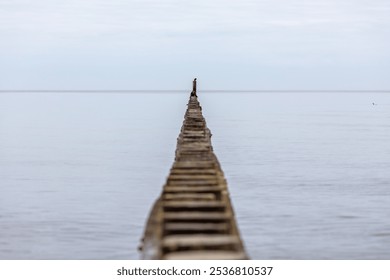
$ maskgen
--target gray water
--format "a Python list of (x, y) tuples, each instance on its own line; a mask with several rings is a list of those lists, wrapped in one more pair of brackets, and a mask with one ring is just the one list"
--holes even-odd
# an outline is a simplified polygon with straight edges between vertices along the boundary
[[(200, 100), (209, 127), (213, 134), (213, 146), (227, 178), (238, 223), (249, 255), (254, 259), (390, 259), (390, 93), (347, 93), (200, 93)], [(182, 122), (188, 94), (136, 93), (129, 94), (107, 93), (0, 93), (0, 259), (135, 259), (139, 257), (137, 249), (150, 208), (160, 192), (173, 160), (176, 141)]]

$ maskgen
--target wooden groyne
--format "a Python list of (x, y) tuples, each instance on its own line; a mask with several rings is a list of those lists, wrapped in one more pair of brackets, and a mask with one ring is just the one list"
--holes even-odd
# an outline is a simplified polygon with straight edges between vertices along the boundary
[(161, 194), (152, 209), (146, 225), (141, 247), (141, 255), (143, 259), (247, 259), (243, 244), (240, 237), (230, 199), (225, 179), (219, 163), (213, 151), (210, 131), (207, 127), (196, 93), (196, 85), (195, 90), (191, 94), (182, 128), (178, 139), (175, 160)]

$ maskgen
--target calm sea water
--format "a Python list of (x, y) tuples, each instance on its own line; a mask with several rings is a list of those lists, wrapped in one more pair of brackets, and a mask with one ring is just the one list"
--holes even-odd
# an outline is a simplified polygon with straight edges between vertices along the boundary
[[(208, 125), (213, 134), (213, 146), (227, 178), (238, 222), (247, 249), (252, 259), (390, 259), (390, 93), (200, 93), (200, 99)], [(139, 257), (137, 249), (150, 208), (160, 192), (173, 160), (176, 141), (182, 122), (188, 94), (170, 94), (56, 93), (0, 93), (0, 259), (135, 259)]]

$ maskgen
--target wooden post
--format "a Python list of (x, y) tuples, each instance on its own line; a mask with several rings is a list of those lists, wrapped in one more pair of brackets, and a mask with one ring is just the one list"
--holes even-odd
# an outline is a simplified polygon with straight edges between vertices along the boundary
[(197, 79), (196, 77), (193, 81), (193, 89), (191, 93), (191, 96), (193, 96), (197, 97)]

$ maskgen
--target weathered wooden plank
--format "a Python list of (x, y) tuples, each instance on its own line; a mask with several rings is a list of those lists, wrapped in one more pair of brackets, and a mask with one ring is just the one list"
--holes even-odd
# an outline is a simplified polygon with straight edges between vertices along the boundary
[(207, 160), (209, 161), (178, 161), (174, 163), (173, 168), (190, 169), (207, 169), (214, 168), (216, 164), (215, 161), (211, 160)]
[(224, 203), (220, 201), (198, 201), (192, 200), (194, 201), (164, 201), (162, 202), (163, 208), (165, 211), (211, 211), (209, 210), (218, 211), (223, 211), (226, 207)]
[(204, 223), (206, 222), (199, 223), (195, 223), (175, 222), (169, 222), (164, 224), (164, 231), (168, 234), (180, 234), (185, 233), (189, 234), (202, 233), (225, 233), (229, 230), (229, 225), (225, 223)]
[(173, 186), (207, 186), (218, 185), (218, 179), (216, 178), (208, 180), (206, 179), (199, 179), (193, 178), (195, 179), (183, 180), (185, 179), (179, 180), (168, 180), (168, 185)]
[(240, 241), (238, 237), (229, 235), (221, 234), (201, 234), (183, 235), (178, 234), (176, 235), (171, 235), (167, 236), (162, 240), (162, 244), (164, 249), (170, 251), (188, 249), (186, 250), (197, 249), (218, 249), (216, 248), (234, 249), (240, 245)]
[(188, 212), (183, 211), (179, 212), (172, 212), (164, 213), (164, 217), (163, 215), (164, 220), (169, 221), (195, 221), (216, 222), (220, 221), (224, 222), (234, 217), (231, 216), (233, 215), (223, 212)]
[(219, 173), (214, 169), (182, 169), (172, 168), (170, 172), (171, 175), (188, 175), (192, 174), (197, 175), (215, 175)]
[(178, 181), (185, 180), (183, 181), (189, 180), (193, 181), (194, 180), (210, 180), (212, 181), (217, 179), (217, 175), (206, 175), (190, 174), (182, 175), (172, 174), (168, 177), (168, 181)]
[(174, 193), (181, 192), (186, 193), (184, 192), (192, 193), (190, 192), (199, 193), (203, 193), (208, 192), (212, 193), (219, 192), (226, 190), (226, 187), (224, 186), (194, 186), (190, 187), (176, 186), (167, 186), (167, 184), (164, 188), (164, 192), (167, 193)]
[(216, 199), (216, 195), (213, 193), (167, 193), (163, 195), (164, 200), (214, 200)]
[(164, 255), (164, 260), (243, 260), (247, 259), (246, 253), (239, 251), (240, 252), (235, 251), (223, 250), (191, 250), (189, 251), (181, 251), (169, 253)]

